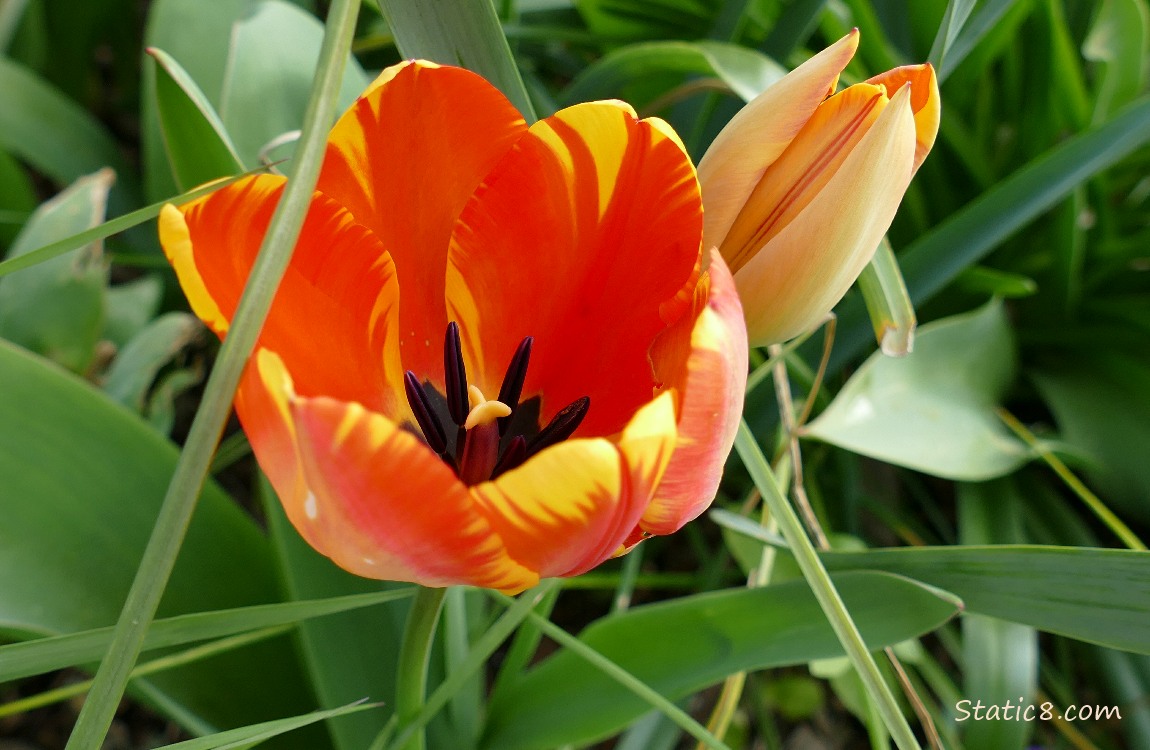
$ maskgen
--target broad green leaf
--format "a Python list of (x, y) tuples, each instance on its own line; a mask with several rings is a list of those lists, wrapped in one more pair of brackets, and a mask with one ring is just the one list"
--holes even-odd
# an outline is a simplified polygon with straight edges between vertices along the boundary
[[(409, 596), (414, 590), (409, 586), (392, 591), (334, 597), (326, 599), (268, 604), (189, 614), (156, 620), (149, 629), (144, 649), (149, 650), (181, 645), (239, 634), (280, 625), (305, 622), (310, 619), (377, 605)], [(111, 640), (112, 628), (104, 627), (76, 633), (47, 637), (0, 647), (0, 683), (98, 660)]]
[[(147, 540), (176, 459), (177, 449), (135, 416), (90, 385), (17, 347), (0, 342), (0, 489), (0, 630), (11, 636), (54, 635), (107, 626), (116, 620)], [(136, 683), (136, 690), (196, 731), (244, 724), (306, 709), (306, 690), (289, 640), (283, 637)], [(204, 491), (161, 608), (164, 616), (275, 601), (278, 587), (267, 542), (250, 518), (209, 481)]]
[(173, 312), (159, 317), (132, 338), (116, 356), (104, 377), (102, 387), (111, 398), (138, 413), (143, 413), (147, 394), (161, 368), (168, 364), (183, 348), (193, 342), (203, 329), (202, 325), (196, 317), (187, 313)]
[[(880, 570), (912, 578), (950, 592), (963, 600), (965, 611), (1029, 625), (1037, 629), (1109, 647), (1150, 654), (1150, 553), (1143, 551), (1031, 545), (1004, 545), (988, 547), (963, 546), (878, 549), (859, 552), (824, 552), (819, 554), (828, 570)], [(709, 512), (715, 522), (770, 545), (778, 542), (753, 521), (723, 510)]]
[(561, 99), (566, 104), (609, 98), (622, 98), (641, 109), (650, 103), (652, 99), (683, 80), (686, 75), (716, 76), (744, 101), (749, 101), (786, 74), (787, 70), (761, 53), (736, 45), (712, 41), (686, 42), (668, 41), (631, 45), (615, 50), (583, 70), (563, 93)]
[(294, 717), (269, 721), (255, 725), (247, 726), (207, 736), (163, 746), (156, 750), (237, 750), (256, 746), (269, 739), (294, 730), (329, 719), (378, 707), (379, 704), (354, 703), (334, 709), (314, 712)]
[[(258, 166), (260, 153), (274, 138), (301, 128), (323, 37), (323, 24), (312, 15), (283, 0), (262, 0), (253, 7), (251, 14), (238, 21), (232, 30), (228, 61), (220, 90), (218, 110), (226, 131), (235, 145), (235, 151), (244, 165), (250, 168)], [(352, 104), (370, 81), (357, 62), (352, 58), (347, 62), (340, 90), (338, 107), (341, 112)]]
[(407, 58), (422, 58), (443, 64), (457, 65), (478, 73), (498, 88), (517, 108), (529, 123), (536, 119), (535, 111), (491, 2), (447, 3), (429, 2), (413, 3), (406, 0), (380, 0), (379, 5), (393, 34), (400, 53)]
[(114, 141), (100, 123), (78, 105), (19, 64), (0, 56), (0, 91), (4, 91), (4, 103), (0, 110), (0, 147), (28, 163), (60, 184), (68, 184), (85, 175), (109, 166), (115, 171), (121, 183), (120, 190), (131, 196), (131, 174)]
[(1094, 24), (1082, 46), (1082, 56), (1097, 63), (1102, 69), (1098, 79), (1093, 120), (1096, 122), (1106, 121), (1112, 111), (1126, 104), (1137, 96), (1143, 89), (1147, 53), (1150, 49), (1150, 13), (1144, 0), (1102, 0)]
[(158, 309), (163, 291), (163, 283), (158, 274), (151, 274), (108, 288), (106, 295), (107, 305), (107, 315), (102, 337), (119, 347), (123, 347), (129, 340), (140, 332), (155, 316)]
[(181, 190), (187, 190), (201, 184), (242, 171), (242, 164), (218, 115), (199, 87), (175, 59), (162, 50), (153, 48), (148, 51), (156, 62), (154, 95), (165, 148), (174, 179)]
[(1147, 470), (1145, 446), (1150, 445), (1150, 404), (1146, 397), (1150, 384), (1150, 365), (1143, 352), (1125, 352), (1112, 348), (1094, 350), (1088, 358), (1061, 357), (1055, 362), (1043, 365), (1028, 373), (1053, 413), (1061, 433), (1061, 439), (1091, 459), (1083, 468), (1085, 476), (1094, 482), (1105, 500), (1143, 520), (1150, 518), (1145, 498), (1150, 497), (1150, 474)]
[(875, 354), (854, 374), (827, 409), (802, 433), (867, 456), (945, 478), (978, 481), (1009, 473), (1028, 460), (1030, 450), (1012, 436), (993, 410), (1014, 379), (1016, 358), (1009, 328), (1000, 302), (993, 302), (973, 313), (949, 318), (921, 328), (915, 354), (898, 360)]
[[(584, 630), (579, 639), (673, 701), (737, 672), (795, 664), (842, 654), (843, 650), (806, 583), (798, 581), (755, 589), (734, 589), (690, 596), (663, 603), (638, 607), (601, 619)], [(489, 707), (488, 724), (480, 747), (492, 750), (524, 750), (590, 742), (610, 734), (647, 712), (649, 705), (575, 655), (565, 651), (552, 656), (507, 689)], [(836, 586), (870, 647), (879, 648), (935, 629), (958, 612), (959, 602), (905, 580), (885, 575), (857, 574), (834, 577)]]
[[(84, 372), (92, 362), (97, 342), (103, 330), (108, 269), (101, 241), (97, 240), (67, 256), (59, 257), (26, 270), (18, 276), (0, 280), (0, 336), (53, 360), (75, 372)], [(111, 170), (105, 169), (81, 179), (39, 208), (27, 222), (11, 248), (10, 258), (17, 258), (43, 245), (95, 226), (103, 221), (114, 176)]]

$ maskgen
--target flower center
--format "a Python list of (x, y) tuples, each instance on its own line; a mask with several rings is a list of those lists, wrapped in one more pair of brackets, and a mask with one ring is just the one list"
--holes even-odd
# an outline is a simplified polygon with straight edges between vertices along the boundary
[[(589, 408), (590, 397), (581, 397), (562, 409), (542, 428), (538, 428), (538, 420), (527, 415), (526, 403), (520, 403), (534, 337), (524, 337), (511, 360), (496, 399), (488, 400), (477, 386), (468, 386), (457, 322), (450, 322), (447, 328), (444, 346), (445, 393), (442, 397), (428, 384), (422, 384), (412, 370), (406, 371), (404, 379), (406, 396), (425, 441), (454, 471), (465, 484), (472, 485), (493, 479), (523, 463), (527, 458), (571, 436), (581, 423)], [(443, 424), (448, 420), (455, 425), (455, 434), (451, 440)]]

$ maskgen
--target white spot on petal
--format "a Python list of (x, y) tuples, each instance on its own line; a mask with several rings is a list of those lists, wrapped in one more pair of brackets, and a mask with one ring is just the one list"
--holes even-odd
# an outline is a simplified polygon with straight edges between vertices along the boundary
[(317, 498), (310, 490), (304, 502), (304, 509), (306, 514), (309, 519), (314, 520), (317, 518), (318, 514)]

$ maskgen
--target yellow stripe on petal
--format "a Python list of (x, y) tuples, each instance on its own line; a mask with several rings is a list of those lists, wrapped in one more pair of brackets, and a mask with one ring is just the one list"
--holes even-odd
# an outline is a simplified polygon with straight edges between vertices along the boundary
[(219, 336), (224, 336), (229, 327), (229, 322), (208, 290), (196, 265), (194, 251), (189, 229), (183, 213), (174, 205), (166, 204), (161, 210), (158, 222), (160, 240), (166, 256), (173, 267), (194, 313), (202, 320)]

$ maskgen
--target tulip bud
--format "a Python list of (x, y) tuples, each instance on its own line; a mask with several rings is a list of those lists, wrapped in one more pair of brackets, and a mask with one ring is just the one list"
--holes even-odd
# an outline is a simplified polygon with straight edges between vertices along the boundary
[(791, 72), (745, 106), (720, 133), (700, 163), (698, 171), (705, 209), (704, 246), (721, 254), (734, 276), (744, 309), (751, 344), (757, 346), (784, 341), (815, 327), (842, 297), (868, 263), (890, 225), (910, 181), (933, 144), (938, 129), (940, 102), (934, 70), (929, 64), (897, 68), (834, 94), (839, 75), (853, 56), (859, 42), (857, 29)]

